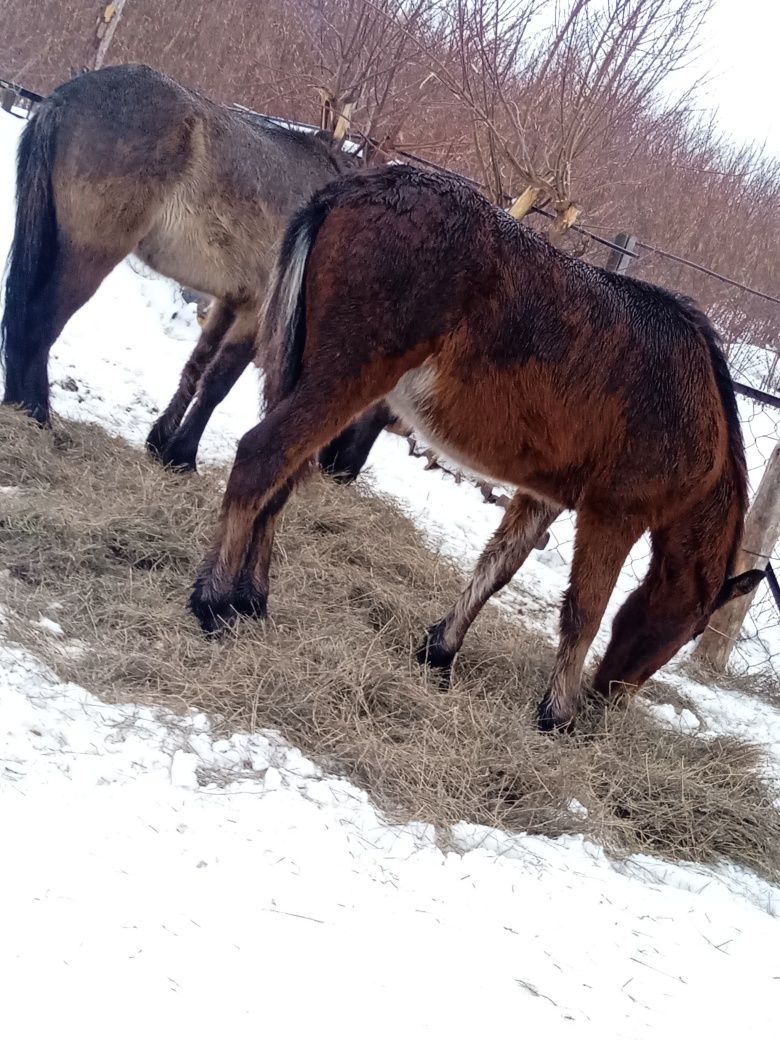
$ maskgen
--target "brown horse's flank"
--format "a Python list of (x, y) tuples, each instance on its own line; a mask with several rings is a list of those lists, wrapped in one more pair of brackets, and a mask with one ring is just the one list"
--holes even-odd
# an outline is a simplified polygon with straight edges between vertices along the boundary
[[(59, 87), (41, 106), (22, 134), (18, 155), (16, 228), (11, 254), (2, 327), (6, 403), (21, 405), (43, 424), (49, 420), (48, 351), (73, 313), (86, 303), (110, 271), (128, 254), (135, 253), (154, 269), (216, 299), (199, 340), (182, 373), (178, 390), (148, 435), (148, 447), (167, 464), (184, 469), (194, 469), (199, 441), (212, 412), (254, 357), (258, 315), (286, 220), (313, 192), (356, 165), (327, 135), (292, 130), (248, 113), (217, 105), (149, 68), (133, 64), (86, 73)], [(332, 450), (328, 465), (355, 475), (350, 458)]]
[(755, 585), (762, 572), (729, 578), (747, 501), (744, 453), (731, 383), (714, 329), (692, 303), (646, 283), (605, 272), (563, 255), (456, 178), (395, 166), (343, 180), (324, 189), (296, 216), (285, 235), (262, 334), (280, 369), (267, 417), (241, 440), (226, 492), (216, 545), (201, 568), (190, 603), (205, 629), (217, 630), (237, 612), (262, 614), (266, 609), (268, 532), (292, 485), (306, 473), (310, 459), (366, 408), (382, 398), (430, 443), (475, 470), (519, 489), (466, 590), (449, 614), (429, 630), (420, 658), (447, 668), (484, 601), (514, 575), (541, 534), (562, 508), (577, 510), (577, 532), (570, 584), (563, 601), (558, 655), (539, 716), (544, 728), (569, 726), (576, 712), (583, 665), (626, 555), (643, 530), (652, 532), (653, 558), (647, 577), (621, 609), (595, 685), (606, 696), (615, 684), (638, 686), (701, 628), (717, 604)]

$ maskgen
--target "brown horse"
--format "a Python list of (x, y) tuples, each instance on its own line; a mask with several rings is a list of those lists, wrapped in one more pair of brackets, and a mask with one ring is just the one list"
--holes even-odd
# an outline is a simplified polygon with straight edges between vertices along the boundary
[[(40, 106), (22, 134), (18, 155), (16, 228), (10, 258), (1, 334), (6, 376), (4, 403), (20, 405), (43, 424), (49, 420), (48, 354), (71, 315), (88, 301), (108, 273), (131, 252), (157, 271), (216, 299), (172, 401), (155, 423), (146, 443), (167, 465), (194, 470), (199, 441), (211, 415), (255, 355), (257, 318), (284, 227), (294, 210), (316, 190), (356, 165), (356, 159), (336, 145), (331, 136), (292, 130), (243, 110), (219, 106), (145, 66), (127, 65), (86, 73), (60, 86)], [(330, 451), (330, 467), (354, 471), (355, 460)], [(377, 411), (363, 423), (364, 431), (381, 428)]]
[(449, 667), (471, 623), (488, 598), (511, 579), (543, 532), (563, 509), (577, 510), (577, 533), (570, 585), (561, 610), (559, 651), (539, 715), (542, 728), (568, 727), (575, 715), (586, 656), (628, 551), (644, 530), (652, 533), (653, 556), (648, 575), (617, 614), (609, 647), (596, 675), (595, 690), (606, 696), (617, 686), (638, 687), (706, 625), (715, 607), (755, 587), (763, 571), (731, 576), (747, 503), (746, 466), (735, 398), (716, 332), (693, 303), (638, 280), (606, 272), (565, 255), (488, 202), (461, 180), (397, 165), (341, 181), (321, 191), (295, 218), (286, 232), (262, 333), (279, 369), (268, 416), (242, 438), (226, 491), (216, 545), (202, 564), (190, 603), (204, 630), (216, 631), (236, 613), (262, 615), (266, 608), (269, 557), (274, 518), (315, 452), (373, 402), (384, 398), (431, 443), (472, 469), (518, 488), (465, 591), (450, 612), (430, 629), (419, 657), (435, 666)]

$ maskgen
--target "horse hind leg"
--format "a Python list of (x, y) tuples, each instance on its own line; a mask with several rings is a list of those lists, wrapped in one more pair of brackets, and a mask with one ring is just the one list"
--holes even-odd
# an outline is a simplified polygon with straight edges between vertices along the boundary
[[(235, 614), (251, 617), (262, 618), (266, 616), (269, 587), (269, 573), (276, 523), (278, 517), (296, 486), (315, 470), (314, 459), (311, 459), (277, 489), (255, 520), (251, 541), (244, 560), (235, 580), (231, 608)], [(230, 619), (222, 617), (223, 624)]]
[(30, 415), (43, 425), (48, 424), (50, 415), (48, 365), (50, 350), (71, 317), (91, 298), (110, 271), (123, 259), (125, 252), (83, 247), (67, 241), (60, 241), (50, 274), (30, 300), (27, 326), (23, 331), (25, 342), (23, 354), (6, 384), (5, 403), (20, 403)]
[[(255, 520), (251, 541), (244, 560), (235, 579), (231, 607), (233, 614), (261, 618), (266, 616), (269, 587), (269, 571), (277, 518), (296, 486), (308, 477), (316, 467), (313, 456), (276, 491)], [(381, 431), (394, 418), (385, 402), (381, 401), (368, 409), (351, 425), (319, 452), (315, 462), (339, 483), (348, 483), (356, 479), (373, 444)], [(230, 616), (218, 619), (223, 625), (230, 622)], [(330, 460), (331, 470), (324, 460)]]
[(178, 388), (167, 406), (155, 422), (147, 438), (146, 446), (150, 453), (159, 458), (163, 457), (164, 450), (177, 431), (194, 396), (205, 369), (214, 359), (235, 315), (234, 309), (225, 301), (217, 300), (212, 306), (195, 347), (182, 371)]
[(522, 565), (543, 534), (560, 513), (560, 508), (518, 491), (510, 501), (498, 528), (481, 554), (470, 582), (449, 613), (429, 628), (423, 644), (418, 651), (418, 662), (444, 670), (449, 670), (469, 628), (490, 597), (508, 583)]
[(583, 510), (578, 514), (574, 556), (572, 564), (570, 583), (561, 608), (559, 645), (550, 683), (538, 710), (539, 727), (543, 730), (568, 730), (572, 726), (581, 695), (581, 678), (586, 656), (596, 634), (623, 564), (632, 546), (641, 533), (642, 525), (610, 523)]
[(195, 471), (199, 443), (215, 409), (224, 399), (255, 356), (256, 350), (257, 319), (254, 308), (246, 308), (235, 313), (211, 360), (207, 365), (200, 378), (195, 399), (179, 428), (163, 446), (159, 456), (167, 467), (183, 471)]
[(319, 464), (324, 471), (332, 476), (337, 483), (348, 484), (355, 480), (364, 466), (372, 448), (382, 430), (395, 418), (385, 402), (381, 400), (370, 408), (319, 453)]
[(189, 603), (205, 632), (212, 633), (226, 626), (237, 613), (263, 613), (268, 579), (252, 564), (251, 553), (266, 537), (265, 526), (278, 512), (295, 482), (308, 472), (311, 459), (375, 401), (386, 396), (404, 372), (419, 363), (419, 357), (412, 351), (408, 357), (380, 367), (370, 379), (366, 372), (356, 381), (345, 352), (340, 366), (337, 355), (298, 384), (290, 393), (269, 410), (264, 419), (241, 439), (227, 486), (214, 547), (203, 560)]

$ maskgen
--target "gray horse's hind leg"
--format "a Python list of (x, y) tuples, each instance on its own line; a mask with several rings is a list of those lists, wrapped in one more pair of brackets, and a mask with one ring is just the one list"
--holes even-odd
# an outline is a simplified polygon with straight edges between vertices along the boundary
[(118, 251), (112, 255), (62, 242), (59, 246), (50, 276), (30, 299), (28, 324), (24, 331), (26, 339), (25, 350), (15, 370), (13, 382), (9, 379), (6, 386), (5, 402), (22, 405), (30, 415), (43, 425), (48, 424), (50, 418), (49, 401), (48, 359), (51, 348), (73, 314), (89, 300), (109, 273), (121, 260), (125, 254)]
[(146, 442), (147, 449), (155, 456), (162, 458), (166, 447), (175, 435), (195, 394), (204, 371), (218, 353), (221, 343), (235, 316), (235, 310), (226, 302), (217, 300), (213, 304), (197, 343), (181, 374), (179, 385), (171, 401), (152, 426)]
[(395, 418), (385, 402), (381, 401), (370, 408), (319, 453), (319, 464), (324, 471), (332, 476), (339, 483), (347, 484), (355, 480), (361, 471), (375, 442), (382, 431)]

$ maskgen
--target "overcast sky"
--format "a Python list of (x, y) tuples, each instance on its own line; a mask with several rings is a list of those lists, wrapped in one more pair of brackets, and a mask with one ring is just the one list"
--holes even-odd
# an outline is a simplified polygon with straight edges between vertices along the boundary
[(703, 95), (705, 106), (718, 109), (721, 125), (736, 140), (755, 140), (766, 143), (771, 152), (780, 155), (780, 0), (716, 0), (715, 7), (703, 32), (700, 55), (694, 71), (709, 73), (710, 82)]

